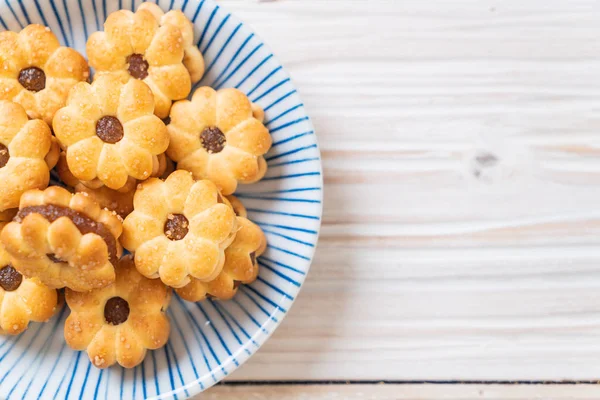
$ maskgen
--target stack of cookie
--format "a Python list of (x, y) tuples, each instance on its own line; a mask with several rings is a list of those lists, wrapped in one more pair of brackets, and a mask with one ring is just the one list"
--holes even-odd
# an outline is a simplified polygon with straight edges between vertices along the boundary
[[(258, 226), (248, 220), (244, 207), (233, 195), (239, 183), (252, 183), (261, 179), (267, 170), (264, 155), (271, 147), (271, 137), (263, 123), (264, 112), (237, 89), (216, 90), (200, 86), (187, 101), (193, 86), (204, 75), (204, 58), (194, 45), (193, 26), (180, 10), (164, 13), (156, 4), (144, 3), (135, 13), (123, 10), (110, 14), (104, 25), (104, 31), (91, 34), (87, 43), (88, 62), (73, 49), (62, 47), (50, 29), (33, 24), (18, 32), (0, 32), (0, 332), (17, 335), (26, 329), (30, 321), (48, 321), (60, 304), (58, 289), (65, 289), (65, 300), (71, 311), (64, 328), (66, 342), (76, 350), (86, 350), (93, 365), (102, 369), (116, 363), (128, 368), (140, 364), (148, 349), (160, 348), (168, 340), (170, 327), (166, 312), (173, 288), (183, 299), (194, 302), (210, 297), (224, 300), (233, 297), (239, 285), (253, 282), (259, 273), (256, 259), (266, 248), (266, 237)], [(51, 170), (55, 169), (65, 186), (49, 186)], [(91, 81), (90, 66), (95, 72)]]

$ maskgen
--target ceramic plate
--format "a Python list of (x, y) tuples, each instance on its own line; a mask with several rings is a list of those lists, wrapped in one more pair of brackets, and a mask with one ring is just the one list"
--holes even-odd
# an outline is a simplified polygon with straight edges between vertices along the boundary
[[(170, 340), (164, 348), (149, 353), (141, 365), (131, 370), (115, 367), (100, 371), (92, 366), (86, 354), (70, 350), (63, 339), (63, 323), (69, 312), (65, 307), (48, 324), (33, 323), (23, 335), (0, 338), (0, 398), (17, 399), (100, 399), (187, 398), (219, 382), (249, 358), (271, 335), (290, 308), (299, 291), (308, 271), (317, 241), (322, 208), (322, 181), (320, 155), (314, 131), (300, 98), (286, 71), (263, 42), (249, 27), (211, 0), (164, 0), (157, 3), (164, 9), (182, 9), (195, 26), (195, 37), (205, 58), (207, 73), (200, 84), (217, 88), (237, 87), (266, 110), (266, 123), (272, 135), (274, 146), (266, 158), (270, 167), (266, 176), (260, 183), (240, 187), (237, 194), (248, 209), (250, 218), (265, 230), (269, 243), (268, 249), (260, 260), (260, 276), (254, 284), (242, 288), (231, 302), (186, 303), (174, 295), (169, 312), (172, 327)], [(18, 31), (28, 24), (37, 23), (49, 26), (63, 44), (84, 52), (87, 36), (100, 29), (108, 13), (122, 8), (135, 10), (141, 1), (121, 0), (0, 0), (0, 29)]]

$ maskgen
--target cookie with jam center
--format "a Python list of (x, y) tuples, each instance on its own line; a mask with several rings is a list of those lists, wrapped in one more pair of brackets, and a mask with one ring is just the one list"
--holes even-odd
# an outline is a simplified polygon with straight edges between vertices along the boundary
[(27, 277), (34, 277), (47, 286), (56, 289), (66, 287), (76, 291), (87, 291), (92, 289), (105, 287), (113, 283), (115, 278), (114, 268), (123, 251), (118, 240), (122, 232), (122, 222), (116, 213), (103, 209), (88, 196), (81, 193), (71, 194), (66, 189), (56, 186), (52, 186), (44, 190), (32, 190), (25, 192), (21, 198), (20, 206), (13, 220), (5, 226), (0, 235), (0, 241), (10, 256), (12, 266), (20, 273)]
[(170, 116), (170, 122), (167, 126), (170, 138), (170, 143), (166, 154), (177, 163), (177, 168), (192, 172), (195, 179), (208, 179), (214, 182), (224, 195), (232, 194), (236, 190), (238, 183), (253, 183), (263, 178), (268, 168), (264, 156), (273, 143), (268, 130), (263, 122), (264, 112), (258, 105), (254, 104), (239, 90), (230, 88), (217, 91), (209, 87), (201, 87), (194, 92), (191, 100), (180, 100), (173, 105)]
[(37, 119), (30, 120), (24, 108), (19, 104), (4, 100), (0, 100), (0, 221), (9, 221), (14, 213), (10, 210), (18, 208), (21, 195), (26, 191), (32, 189), (43, 189), (47, 187), (50, 178), (49, 169), (56, 163), (55, 158), (58, 149), (48, 126), (44, 121)]
[(156, 107), (153, 111), (159, 118), (167, 118), (173, 100), (185, 99), (191, 91), (191, 77), (184, 63), (185, 43), (181, 28), (170, 23), (161, 24), (152, 12), (143, 8), (134, 13), (128, 10), (115, 11), (109, 15), (104, 25), (104, 31), (92, 33), (87, 42), (86, 49), (90, 64), (95, 69), (96, 77), (108, 75), (118, 78), (124, 83), (133, 80), (144, 82), (151, 88), (154, 95)]
[(65, 299), (71, 311), (65, 322), (64, 331), (66, 343), (75, 350), (86, 351), (92, 364), (98, 368), (106, 368), (117, 363), (126, 368), (132, 368), (141, 363), (149, 349), (154, 350), (166, 345), (170, 332), (170, 323), (166, 312), (170, 302), (172, 291), (159, 280), (147, 279), (136, 270), (132, 256), (128, 255), (121, 259), (115, 269), (116, 277), (115, 283), (107, 287), (86, 292), (76, 292), (69, 289), (65, 289)]
[(73, 49), (61, 46), (58, 40), (49, 28), (36, 24), (31, 24), (18, 33), (9, 31), (0, 32), (0, 58), (3, 71), (0, 81), (0, 99), (13, 101), (22, 104), (30, 118), (43, 120), (50, 125), (56, 111), (65, 105), (70, 90), (77, 82), (86, 81), (89, 77), (89, 67), (83, 56)]
[(128, 250), (135, 253), (135, 265), (139, 272), (151, 279), (159, 278), (167, 285), (173, 287), (184, 287), (194, 278), (207, 282), (215, 279), (222, 270), (225, 259), (225, 250), (234, 239), (238, 228), (235, 213), (230, 204), (224, 200), (214, 183), (207, 180), (195, 181), (189, 172), (180, 170), (174, 172), (164, 180), (153, 178), (139, 184), (134, 197), (134, 211), (125, 219), (121, 243)]
[[(18, 335), (27, 329), (30, 321), (45, 322), (53, 316), (57, 308), (58, 300), (57, 291), (44, 286), (37, 278), (26, 278), (12, 266), (10, 256), (0, 242), (0, 334)], [(0, 223), (0, 231), (5, 227), (7, 223)]]
[(159, 176), (160, 158), (168, 147), (169, 137), (164, 122), (154, 114), (154, 98), (151, 90), (143, 81), (133, 80), (123, 83), (115, 76), (106, 75), (96, 78), (92, 84), (81, 82), (72, 89), (66, 106), (57, 112), (53, 121), (54, 132), (66, 153), (67, 165), (73, 176), (87, 185), (92, 184), (104, 185), (113, 190), (121, 190), (131, 179), (146, 180), (155, 174)]
[(194, 39), (194, 28), (192, 23), (181, 10), (170, 10), (165, 13), (156, 3), (145, 2), (138, 7), (138, 11), (144, 9), (150, 11), (155, 17), (159, 23), (159, 26), (168, 25), (172, 25), (180, 29), (183, 38), (184, 56), (183, 63), (190, 74), (192, 83), (196, 83), (200, 81), (205, 71), (205, 64), (204, 59)]

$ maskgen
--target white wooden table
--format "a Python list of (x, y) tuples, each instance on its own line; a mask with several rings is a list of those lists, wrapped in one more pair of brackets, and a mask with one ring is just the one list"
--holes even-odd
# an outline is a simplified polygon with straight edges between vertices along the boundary
[[(547, 0), (368, 0), (279, 0), (275, 1), (221, 0), (223, 4), (255, 28), (290, 71), (316, 127), (322, 152), (326, 187), (323, 226), (316, 258), (298, 301), (269, 342), (224, 384), (207, 392), (202, 398), (330, 399), (463, 398), (600, 398), (600, 387), (589, 385), (502, 385), (508, 381), (594, 381), (600, 378), (600, 2)], [(351, 382), (346, 385), (313, 385), (323, 381)], [(421, 381), (436, 382), (428, 385), (409, 384)], [(275, 381), (302, 381), (293, 385)], [(369, 385), (384, 379), (388, 384)]]

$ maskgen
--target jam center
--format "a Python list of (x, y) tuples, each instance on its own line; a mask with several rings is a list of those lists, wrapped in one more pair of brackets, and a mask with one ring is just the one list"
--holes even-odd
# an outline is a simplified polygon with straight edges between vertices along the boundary
[(66, 262), (56, 256), (54, 253), (50, 253), (45, 255), (50, 259), (48, 260), (52, 261), (54, 263), (59, 263)]
[(15, 217), (14, 221), (21, 223), (26, 216), (30, 214), (38, 214), (42, 216), (50, 222), (53, 222), (60, 218), (65, 216), (69, 218), (83, 235), (89, 233), (93, 233), (101, 237), (107, 245), (110, 264), (116, 265), (118, 260), (116, 239), (107, 227), (103, 224), (94, 220), (83, 213), (73, 210), (67, 207), (48, 204), (50, 205), (29, 206), (20, 210)]
[(10, 158), (9, 150), (8, 149), (5, 145), (1, 144), (0, 145), (0, 168), (4, 167), (8, 162)]
[(43, 70), (39, 68), (35, 67), (30, 67), (21, 70), (19, 74), (18, 80), (21, 85), (26, 89), (33, 92), (38, 92), (44, 89), (46, 84), (46, 76)]
[(203, 147), (210, 153), (218, 153), (222, 151), (225, 145), (226, 141), (225, 135), (223, 133), (218, 127), (206, 127), (202, 132), (200, 136)]
[(123, 126), (120, 121), (116, 117), (112, 116), (104, 116), (97, 121), (96, 126), (96, 135), (102, 140), (106, 143), (113, 144), (119, 142), (123, 138), (124, 134)]
[(104, 316), (107, 323), (114, 325), (119, 325), (127, 321), (130, 311), (129, 305), (127, 301), (120, 297), (112, 297), (106, 302), (104, 310)]
[(129, 73), (133, 78), (143, 80), (148, 76), (148, 71), (149, 65), (148, 63), (141, 54), (132, 54), (126, 58), (127, 63), (129, 64), (128, 69)]
[(10, 264), (0, 269), (0, 286), (6, 291), (13, 291), (19, 288), (22, 282), (23, 277), (19, 272), (14, 269)]
[(167, 219), (164, 226), (164, 232), (168, 239), (175, 241), (181, 240), (187, 235), (189, 228), (189, 221), (184, 215), (180, 214), (170, 214)]

